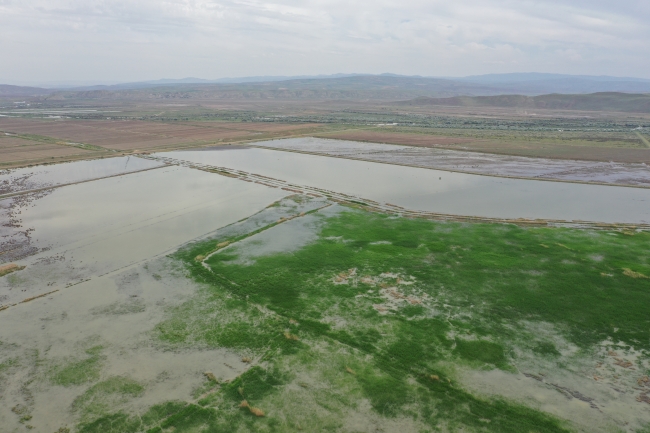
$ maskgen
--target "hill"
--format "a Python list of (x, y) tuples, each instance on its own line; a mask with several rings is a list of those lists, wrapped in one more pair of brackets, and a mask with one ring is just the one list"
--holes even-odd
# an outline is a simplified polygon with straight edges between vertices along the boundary
[(78, 89), (58, 90), (45, 99), (107, 99), (111, 100), (164, 99), (270, 99), (293, 100), (370, 100), (397, 101), (421, 97), (436, 98), (445, 98), (463, 96), (492, 96), (517, 94), (527, 96), (545, 95), (551, 93), (574, 94), (604, 92), (650, 93), (650, 81), (642, 80), (589, 77), (553, 76), (540, 78), (539, 74), (459, 79), (433, 78), (414, 76), (410, 77), (386, 74), (317, 78), (307, 78), (280, 80), (281, 76), (266, 82), (213, 83), (186, 79), (177, 82), (173, 80)]
[[(523, 104), (536, 104), (551, 98), (549, 94), (577, 95), (582, 94), (650, 94), (650, 80), (631, 78), (559, 75), (530, 73), (532, 74), (502, 74), (455, 78), (437, 78), (388, 74), (376, 75), (341, 75), (298, 77), (248, 77), (209, 81), (197, 78), (171, 79), (103, 86), (61, 89), (45, 89), (33, 87), (0, 86), (0, 97), (23, 97), (36, 96), (43, 100), (154, 100), (161, 99), (204, 100), (208, 99), (237, 100), (273, 99), (282, 100), (323, 100), (400, 101), (418, 98), (438, 98), (520, 95), (528, 97), (545, 96), (535, 102), (529, 101)], [(570, 102), (556, 97), (547, 104), (590, 104), (594, 97), (582, 102), (573, 97)], [(620, 99), (620, 96), (600, 96), (599, 99)], [(514, 102), (499, 102), (511, 106)], [(477, 104), (483, 103), (492, 104), (496, 102), (475, 102)], [(625, 107), (632, 102), (624, 102)], [(472, 104), (466, 101), (461, 104)]]
[(0, 84), (0, 97), (6, 97), (10, 98), (15, 97), (28, 97), (48, 94), (52, 92), (51, 90), (41, 88), (9, 85)]
[(499, 90), (493, 90), (488, 86), (478, 84), (457, 82), (452, 80), (417, 77), (383, 76), (360, 76), (318, 79), (299, 79), (253, 83), (219, 84), (207, 83), (170, 84), (127, 89), (103, 88), (105, 89), (73, 91), (56, 91), (45, 99), (159, 99), (264, 99), (367, 100), (397, 100), (422, 96), (447, 97), (460, 95), (497, 94)]

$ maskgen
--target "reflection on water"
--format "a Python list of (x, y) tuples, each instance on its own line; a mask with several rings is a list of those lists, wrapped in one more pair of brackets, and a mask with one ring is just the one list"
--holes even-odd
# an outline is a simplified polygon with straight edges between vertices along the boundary
[(383, 164), (255, 148), (233, 150), (228, 152), (214, 151), (181, 151), (158, 154), (165, 157), (193, 162), (227, 167), (276, 178), (295, 184), (321, 188), (383, 202), (391, 203), (410, 209), (448, 214), (500, 218), (517, 218), (571, 220), (630, 223), (650, 222), (650, 189), (502, 178)]

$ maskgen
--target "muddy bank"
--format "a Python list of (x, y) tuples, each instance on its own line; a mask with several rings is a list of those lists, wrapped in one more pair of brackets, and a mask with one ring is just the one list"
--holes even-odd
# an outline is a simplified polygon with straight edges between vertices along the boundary
[(583, 161), (524, 157), (421, 147), (312, 138), (298, 138), (255, 143), (259, 146), (298, 151), (347, 158), (436, 169), (488, 175), (581, 182), (589, 182), (622, 185), (645, 186), (650, 188), (650, 167), (645, 164)]

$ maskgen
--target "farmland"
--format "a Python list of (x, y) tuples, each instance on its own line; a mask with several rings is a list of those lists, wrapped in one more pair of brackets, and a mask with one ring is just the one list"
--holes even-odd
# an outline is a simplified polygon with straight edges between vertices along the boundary
[(234, 123), (169, 123), (128, 120), (115, 121), (107, 120), (81, 121), (77, 120), (63, 121), (6, 118), (0, 120), (0, 128), (4, 133), (0, 143), (7, 151), (0, 156), (0, 164), (11, 165), (30, 163), (58, 161), (79, 158), (89, 158), (127, 153), (200, 146), (246, 141), (254, 139), (297, 135), (314, 130), (319, 124), (280, 125), (261, 123), (256, 124)]
[[(597, 107), (600, 96), (581, 95), (582, 106), (566, 109), (561, 105), (553, 108), (498, 105), (502, 97), (486, 97), (481, 104), (407, 104), (386, 93), (366, 100), (360, 97), (339, 98), (311, 95), (258, 98), (245, 92), (227, 98), (211, 93), (211, 87), (189, 87), (185, 89), (165, 88), (165, 98), (151, 90), (124, 90), (98, 93), (68, 92), (62, 97), (32, 96), (22, 104), (6, 103), (0, 107), (0, 131), (13, 134), (11, 145), (3, 138), (3, 146), (21, 146), (1, 155), (5, 167), (94, 157), (125, 153), (207, 146), (301, 136), (318, 136), (328, 138), (453, 149), (486, 153), (541, 158), (568, 159), (628, 163), (648, 163), (647, 143), (650, 120), (648, 113), (607, 111)], [(628, 98), (611, 94), (606, 99), (611, 102)], [(574, 108), (595, 107), (593, 111)]]

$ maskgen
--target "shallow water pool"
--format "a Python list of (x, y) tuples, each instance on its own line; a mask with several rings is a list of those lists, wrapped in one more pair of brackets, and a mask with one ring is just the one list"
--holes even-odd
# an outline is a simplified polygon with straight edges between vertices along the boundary
[(325, 189), (386, 203), (390, 203), (410, 209), (455, 215), (497, 218), (516, 218), (593, 221), (611, 223), (650, 223), (650, 189), (504, 178), (384, 164), (256, 148), (232, 148), (225, 150), (178, 151), (157, 155), (179, 160), (225, 167), (276, 178), (295, 184)]

